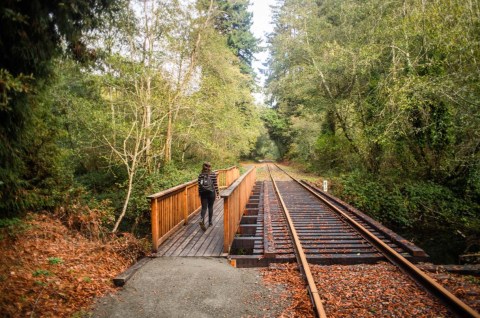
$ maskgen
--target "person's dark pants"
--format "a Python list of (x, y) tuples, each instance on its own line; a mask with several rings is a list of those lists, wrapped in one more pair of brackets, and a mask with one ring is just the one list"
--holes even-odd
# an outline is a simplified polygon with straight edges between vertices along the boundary
[(213, 211), (213, 207), (215, 199), (215, 193), (213, 192), (202, 192), (204, 193), (200, 193), (202, 209), (201, 212), (201, 217), (203, 221), (204, 219), (207, 209), (208, 207), (209, 217), (209, 223), (212, 223)]

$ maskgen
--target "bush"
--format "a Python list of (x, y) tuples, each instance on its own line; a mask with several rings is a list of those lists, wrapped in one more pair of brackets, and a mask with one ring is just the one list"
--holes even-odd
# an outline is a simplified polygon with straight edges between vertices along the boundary
[(410, 228), (414, 222), (410, 217), (408, 209), (405, 203), (405, 200), (398, 188), (394, 187), (391, 183), (387, 185), (373, 179), (371, 176), (358, 172), (356, 172), (348, 175), (345, 175), (334, 181), (334, 184), (338, 183), (342, 185), (342, 189), (340, 193), (334, 186), (332, 189), (338, 196), (347, 202), (349, 202), (372, 217), (390, 227), (397, 228)]
[(328, 134), (320, 134), (316, 142), (314, 153), (314, 160), (308, 162), (314, 162), (312, 169), (314, 171), (323, 173), (327, 172), (331, 174), (332, 173), (348, 170), (357, 165), (359, 160), (349, 151), (350, 145), (348, 141), (343, 136)]
[(480, 249), (480, 205), (476, 202), (460, 196), (447, 187), (431, 182), (408, 180), (397, 180), (377, 179), (365, 173), (357, 172), (342, 176), (332, 182), (332, 191), (336, 195), (387, 226), (401, 235), (415, 242), (429, 253), (434, 261), (444, 263), (458, 262), (458, 255), (468, 251), (473, 252)]
[(18, 235), (22, 233), (26, 230), (30, 228), (30, 225), (29, 225), (21, 219), (19, 218), (1, 218), (0, 221), (0, 240), (7, 236), (10, 237), (14, 238)]

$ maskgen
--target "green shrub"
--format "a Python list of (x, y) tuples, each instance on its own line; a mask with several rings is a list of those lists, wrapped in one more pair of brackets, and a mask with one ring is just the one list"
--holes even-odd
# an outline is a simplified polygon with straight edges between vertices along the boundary
[(331, 188), (333, 193), (398, 233), (413, 241), (426, 250), (432, 257), (434, 261), (444, 263), (457, 263), (458, 255), (467, 251), (474, 252), (480, 250), (480, 205), (476, 202), (461, 196), (445, 186), (426, 181), (376, 179), (370, 175), (360, 172), (356, 172), (351, 174), (342, 176), (332, 182), (335, 186)]
[[(343, 176), (334, 182), (342, 184), (342, 190), (337, 195), (347, 202), (351, 203), (362, 211), (368, 214), (377, 220), (391, 227), (402, 228), (408, 228), (412, 226), (413, 220), (411, 219), (403, 197), (399, 189), (389, 184), (383, 184), (379, 181), (375, 180), (368, 175), (358, 172)], [(335, 191), (335, 187), (331, 190)]]
[(22, 219), (14, 217), (15, 218), (4, 218), (0, 219), (0, 239), (3, 239), (5, 234), (11, 237), (15, 237), (30, 228), (30, 225), (26, 223)]

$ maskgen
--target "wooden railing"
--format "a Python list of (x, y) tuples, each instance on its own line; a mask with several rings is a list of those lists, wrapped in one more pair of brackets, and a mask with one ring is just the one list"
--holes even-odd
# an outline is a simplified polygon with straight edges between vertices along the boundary
[(244, 174), (239, 178), (227, 189), (222, 192), (221, 196), (224, 200), (224, 241), (223, 252), (228, 253), (243, 214), (251, 193), (255, 184), (256, 176), (256, 171), (255, 167), (252, 167)]
[[(196, 179), (191, 181), (146, 197), (150, 200), (151, 208), (152, 240), (152, 245), (153, 251), (157, 251), (159, 245), (161, 244), (180, 227), (188, 223), (188, 219), (200, 210), (201, 205), (200, 198), (198, 194), (198, 184)], [(218, 180), (220, 188), (228, 187), (239, 175), (239, 169), (236, 167), (229, 167), (231, 168), (218, 170)]]
[(216, 170), (217, 174), (217, 179), (220, 190), (226, 188), (232, 184), (240, 175), (239, 169), (235, 166), (229, 168)]

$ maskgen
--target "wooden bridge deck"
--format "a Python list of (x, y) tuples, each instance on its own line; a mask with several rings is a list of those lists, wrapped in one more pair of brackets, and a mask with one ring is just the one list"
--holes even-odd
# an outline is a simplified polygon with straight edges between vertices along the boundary
[[(200, 213), (198, 213), (189, 220), (187, 225), (183, 227), (167, 239), (164, 243), (159, 246), (158, 251), (156, 255), (165, 257), (172, 256), (222, 256), (224, 233), (223, 202), (223, 199), (217, 199), (214, 205), (213, 226), (208, 228), (205, 232), (199, 227)], [(205, 217), (207, 225), (208, 223), (208, 210)]]

